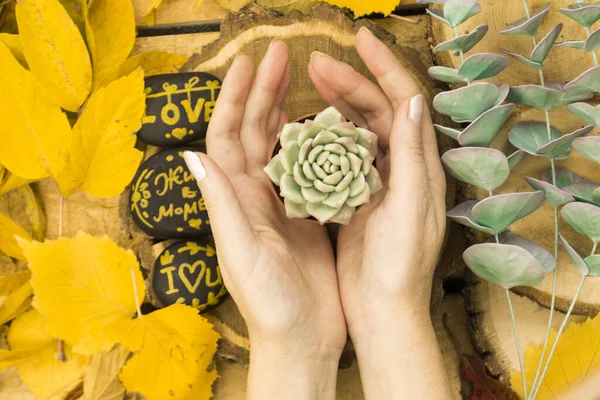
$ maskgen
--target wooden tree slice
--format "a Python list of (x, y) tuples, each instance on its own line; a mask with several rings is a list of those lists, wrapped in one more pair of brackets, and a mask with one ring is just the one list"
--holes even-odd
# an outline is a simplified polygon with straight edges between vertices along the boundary
[[(511, 226), (511, 231), (537, 243), (553, 254), (554, 232), (554, 219), (553, 208), (547, 203), (532, 214)], [(540, 178), (541, 174), (550, 168), (549, 161), (542, 157), (526, 156), (512, 172), (505, 184), (496, 190), (493, 194), (530, 191), (534, 190), (525, 182), (524, 177)], [(580, 274), (571, 264), (563, 248), (559, 247), (558, 283), (557, 288), (557, 308), (563, 312), (567, 310), (580, 280)], [(519, 121), (533, 120), (544, 121), (544, 112), (536, 109), (519, 107), (490, 146), (509, 154), (516, 150), (508, 141), (508, 131)], [(600, 278), (588, 277), (574, 310), (575, 314), (594, 315), (600, 311)], [(600, 169), (597, 164), (573, 151), (567, 160), (557, 161), (557, 167), (564, 167), (591, 181), (600, 182)], [(552, 275), (548, 274), (540, 285), (533, 287), (515, 287), (514, 292), (524, 295), (546, 307), (550, 306), (551, 299)], [(563, 133), (569, 133), (585, 125), (563, 108), (558, 108), (550, 112), (551, 124)], [(576, 232), (560, 218), (559, 231), (574, 247), (589, 255), (592, 242), (586, 237)], [(479, 200), (488, 196), (486, 191), (480, 190), (475, 195)]]
[[(483, 11), (458, 27), (459, 34), (465, 34), (482, 24), (489, 24), (489, 31), (485, 37), (467, 56), (480, 52), (500, 53), (500, 48), (524, 55), (528, 57), (533, 49), (532, 39), (527, 36), (505, 35), (498, 34), (508, 24), (526, 16), (522, 0), (480, 0)], [(548, 81), (569, 81), (575, 78), (580, 73), (594, 66), (591, 54), (573, 49), (558, 47), (553, 49), (544, 63), (544, 73)], [(557, 11), (560, 8), (565, 8), (574, 2), (569, 0), (526, 0), (532, 11), (548, 2), (552, 2), (552, 9), (538, 31), (538, 39), (542, 38), (550, 29), (560, 23), (564, 24), (563, 29), (558, 41), (586, 39), (587, 35), (583, 28), (574, 21)], [(538, 83), (539, 79), (537, 70), (529, 68), (511, 58), (510, 66), (501, 74), (489, 81), (494, 82), (505, 82), (511, 85)], [(440, 21), (431, 20), (432, 28), (431, 33), (433, 46), (451, 39), (455, 37), (453, 30)], [(452, 56), (450, 52), (440, 52), (436, 54), (437, 64), (455, 68), (459, 68), (461, 58)]]
[[(475, 346), (479, 353), (485, 355), (485, 361), (490, 373), (507, 383), (511, 370), (520, 371), (516, 345), (505, 290), (500, 286), (481, 280), (470, 272), (466, 272), (466, 277), (468, 285), (465, 291), (465, 297), (466, 307), (469, 314), (469, 327)], [(545, 336), (549, 315), (549, 310), (540, 306), (530, 299), (511, 293), (511, 297), (516, 316), (517, 326), (522, 352), (526, 349), (528, 345), (542, 345)], [(555, 311), (553, 318), (553, 328), (558, 329), (564, 318), (564, 314)], [(587, 317), (575, 316), (570, 319), (576, 322), (583, 322)]]

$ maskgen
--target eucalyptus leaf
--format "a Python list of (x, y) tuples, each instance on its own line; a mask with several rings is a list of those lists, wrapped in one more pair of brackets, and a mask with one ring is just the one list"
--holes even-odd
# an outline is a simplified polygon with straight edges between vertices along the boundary
[(551, 126), (549, 134), (545, 122), (533, 121), (522, 121), (514, 126), (509, 133), (509, 142), (519, 149), (533, 155), (539, 155), (538, 152), (539, 148), (549, 143), (553, 140), (560, 138), (561, 136), (560, 132)]
[(469, 33), (464, 35), (462, 35), (437, 45), (433, 50), (434, 54), (441, 51), (452, 51), (457, 56), (460, 52), (466, 53), (482, 40), (489, 30), (488, 25), (484, 24), (478, 26)]
[[(562, 189), (567, 186), (571, 185), (578, 182), (588, 182), (588, 181), (567, 169), (565, 168), (558, 167), (555, 169), (556, 181), (556, 186)], [(552, 170), (548, 169), (542, 173), (541, 178), (544, 182), (552, 183)]]
[(509, 117), (515, 108), (515, 104), (506, 104), (490, 109), (484, 113), (460, 133), (457, 138), (458, 142), (462, 146), (483, 147), (487, 147), (497, 135), (500, 129)]
[(600, 242), (600, 207), (590, 204), (578, 202), (570, 203), (564, 206), (561, 211), (561, 215), (566, 222), (578, 232), (587, 236), (595, 243)]
[(444, 18), (443, 11), (441, 10), (429, 9), (429, 7), (426, 11), (427, 15), (428, 14), (432, 17), (440, 21), (446, 25), (452, 27), (451, 23), (446, 19)]
[(559, 42), (561, 43), (556, 43), (555, 46), (560, 47), (572, 48), (580, 50), (583, 50), (585, 45), (585, 41), (581, 40), (568, 40), (570, 41)]
[(557, 260), (546, 250), (537, 244), (507, 230), (501, 233), (498, 238), (500, 243), (514, 245), (522, 248), (530, 253), (541, 265), (545, 273), (553, 272), (557, 265)]
[(479, 13), (482, 9), (480, 4), (475, 0), (448, 0), (444, 3), (443, 14), (445, 19), (449, 22), (452, 27), (455, 27), (461, 24), (473, 16)]
[(523, 18), (518, 20), (511, 24), (507, 24), (507, 29), (499, 32), (500, 34), (521, 35), (525, 35), (535, 37), (537, 31), (539, 27), (542, 23), (549, 12), (551, 7), (551, 3), (548, 3), (537, 9), (532, 13), (531, 18)]
[(592, 26), (596, 22), (600, 19), (600, 5), (595, 4), (591, 5), (587, 5), (583, 7), (571, 9), (572, 8), (562, 8), (558, 11), (579, 23), (582, 26), (588, 28)]
[(590, 136), (592, 137), (580, 138), (573, 141), (572, 146), (575, 151), (581, 154), (585, 157), (597, 163), (600, 163), (600, 136)]
[(557, 39), (558, 38), (563, 27), (563, 24), (559, 24), (551, 29), (545, 37), (539, 42), (530, 55), (530, 59), (535, 62), (542, 63), (547, 57)]
[(541, 191), (518, 193), (502, 194), (486, 198), (475, 205), (472, 210), (473, 219), (477, 224), (491, 228), (496, 233), (501, 232), (513, 223), (521, 219), (530, 214), (541, 206), (545, 200), (544, 192), (540, 190)]
[(510, 88), (509, 94), (507, 100), (511, 102), (532, 107), (540, 108), (546, 111), (559, 106), (564, 105), (562, 92), (554, 88), (531, 84), (515, 86)]
[(584, 46), (584, 50), (588, 52), (593, 52), (600, 48), (600, 29), (598, 29), (592, 33), (587, 39)]
[(458, 75), (465, 81), (471, 82), (477, 80), (486, 79), (497, 75), (505, 69), (508, 65), (508, 61), (505, 57), (491, 53), (479, 53), (465, 59), (458, 71)]
[(459, 135), (461, 134), (461, 130), (455, 129), (456, 128), (445, 127), (441, 125), (437, 124), (434, 124), (435, 129), (439, 132), (444, 134), (455, 140), (458, 140)]
[(494, 235), (495, 232), (491, 229), (487, 227), (481, 225), (474, 221), (472, 214), (472, 208), (479, 202), (476, 200), (468, 200), (456, 206), (447, 212), (447, 217), (456, 222), (462, 225), (470, 227), (491, 235)]
[(591, 125), (581, 128), (573, 132), (562, 136), (537, 149), (539, 154), (551, 159), (562, 159), (567, 158), (570, 154), (571, 145), (573, 141), (586, 135), (594, 128)]
[(551, 184), (542, 180), (538, 180), (530, 177), (526, 177), (525, 180), (533, 189), (537, 190), (541, 190), (545, 193), (545, 197), (548, 202), (555, 208), (568, 203), (575, 201), (575, 199), (570, 193)]
[(600, 66), (596, 66), (588, 70), (583, 73), (578, 77), (572, 81), (567, 84), (564, 89), (566, 94), (570, 96), (590, 94), (596, 92), (600, 92)]
[(571, 113), (580, 119), (590, 124), (600, 127), (600, 106), (595, 107), (587, 103), (580, 102), (568, 105), (567, 108)]
[(593, 255), (586, 257), (584, 260), (589, 269), (589, 271), (588, 276), (592, 276), (596, 277), (600, 276), (600, 255)]
[(454, 90), (440, 93), (434, 98), (433, 107), (442, 114), (450, 116), (454, 119), (460, 121), (472, 121), (488, 110), (496, 105), (498, 101), (502, 96), (504, 87), (485, 82), (480, 82)]
[(592, 194), (592, 198), (595, 204), (600, 204), (600, 189), (596, 189)]
[(526, 57), (520, 54), (508, 51), (508, 50), (501, 49), (502, 52), (516, 60), (530, 67), (541, 71), (543, 67), (540, 63), (533, 61)]
[(470, 246), (463, 254), (463, 258), (467, 266), (478, 276), (488, 281), (499, 284), (505, 288), (509, 289), (515, 286), (533, 286), (538, 284), (543, 280), (544, 274), (544, 269), (536, 259), (526, 250), (518, 246), (506, 244), (486, 243)]
[(520, 163), (527, 153), (522, 150), (518, 150), (513, 153), (507, 157), (508, 163), (511, 170), (517, 165)]
[(465, 147), (448, 150), (442, 157), (442, 162), (451, 175), (463, 182), (468, 183), (486, 190), (493, 190), (503, 184), (510, 174), (508, 163), (506, 156), (500, 150), (477, 147)]
[(579, 271), (582, 276), (587, 276), (590, 271), (588, 266), (583, 257), (583, 254), (574, 248), (565, 240), (563, 236), (559, 234), (560, 240), (566, 252), (575, 268)]
[(440, 81), (452, 83), (459, 82), (464, 82), (464, 78), (458, 75), (458, 70), (452, 68), (441, 66), (435, 66), (430, 68), (429, 68), (428, 72), (431, 77), (435, 79)]
[(594, 191), (598, 189), (600, 185), (592, 182), (580, 182), (578, 183), (574, 183), (570, 185), (563, 188), (563, 190), (573, 195), (577, 200), (586, 202), (591, 203), (595, 203), (594, 198)]

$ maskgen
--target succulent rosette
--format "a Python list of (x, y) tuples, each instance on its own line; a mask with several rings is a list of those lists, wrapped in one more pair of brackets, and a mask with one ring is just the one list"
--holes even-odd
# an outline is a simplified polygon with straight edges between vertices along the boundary
[(368, 202), (371, 196), (382, 188), (381, 178), (373, 163), (377, 154), (377, 135), (346, 120), (336, 108), (330, 107), (317, 115), (314, 120), (307, 120), (303, 123), (290, 123), (285, 125), (280, 135), (281, 149), (271, 160), (264, 170), (275, 185), (279, 186), (281, 196), (284, 200), (286, 215), (290, 218), (307, 218), (312, 216), (321, 224), (329, 222), (347, 224), (359, 206)]

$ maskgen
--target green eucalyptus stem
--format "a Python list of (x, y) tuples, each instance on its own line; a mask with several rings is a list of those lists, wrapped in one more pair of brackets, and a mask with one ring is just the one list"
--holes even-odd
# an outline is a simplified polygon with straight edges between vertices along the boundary
[(522, 377), (523, 389), (523, 398), (526, 399), (527, 397), (527, 385), (526, 381), (524, 364), (521, 349), (518, 332), (517, 328), (516, 321), (509, 289), (506, 289), (506, 294), (508, 302), (511, 317), (512, 321), (514, 334), (517, 350)]
[(540, 389), (552, 358), (556, 349), (557, 345), (562, 334), (571, 315), (586, 278), (586, 276), (582, 276), (582, 278), (577, 289), (573, 299), (565, 316), (557, 334), (550, 352), (537, 386), (533, 392), (531, 399), (535, 399)]
[[(453, 31), (454, 31), (455, 38), (461, 35), (459, 33), (457, 27), (453, 27)], [(462, 64), (465, 60), (464, 54), (463, 51), (460, 51), (459, 53), (461, 61)], [(470, 82), (469, 83), (470, 85)]]
[(527, 19), (530, 19), (531, 17), (530, 11), (529, 8), (527, 1), (528, 0), (523, 0), (523, 2), (526, 14)]
[(590, 255), (595, 255), (597, 249), (598, 243), (599, 242), (595, 242), (594, 244)]
[[(597, 51), (592, 51), (592, 54), (595, 66), (597, 66), (599, 65), (598, 58), (596, 52)], [(589, 38), (590, 34), (591, 36), (591, 29), (590, 31), (589, 27), (585, 27), (585, 30)]]

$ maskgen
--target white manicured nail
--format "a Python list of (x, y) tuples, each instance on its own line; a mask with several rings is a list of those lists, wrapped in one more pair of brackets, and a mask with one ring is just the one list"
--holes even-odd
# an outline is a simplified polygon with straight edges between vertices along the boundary
[(424, 97), (420, 94), (415, 96), (410, 100), (409, 111), (409, 117), (415, 124), (420, 125), (422, 120), (423, 115), (424, 101)]
[(183, 154), (184, 159), (190, 171), (196, 180), (200, 182), (204, 180), (206, 176), (206, 171), (201, 161), (199, 156), (195, 153), (191, 151), (185, 151)]

